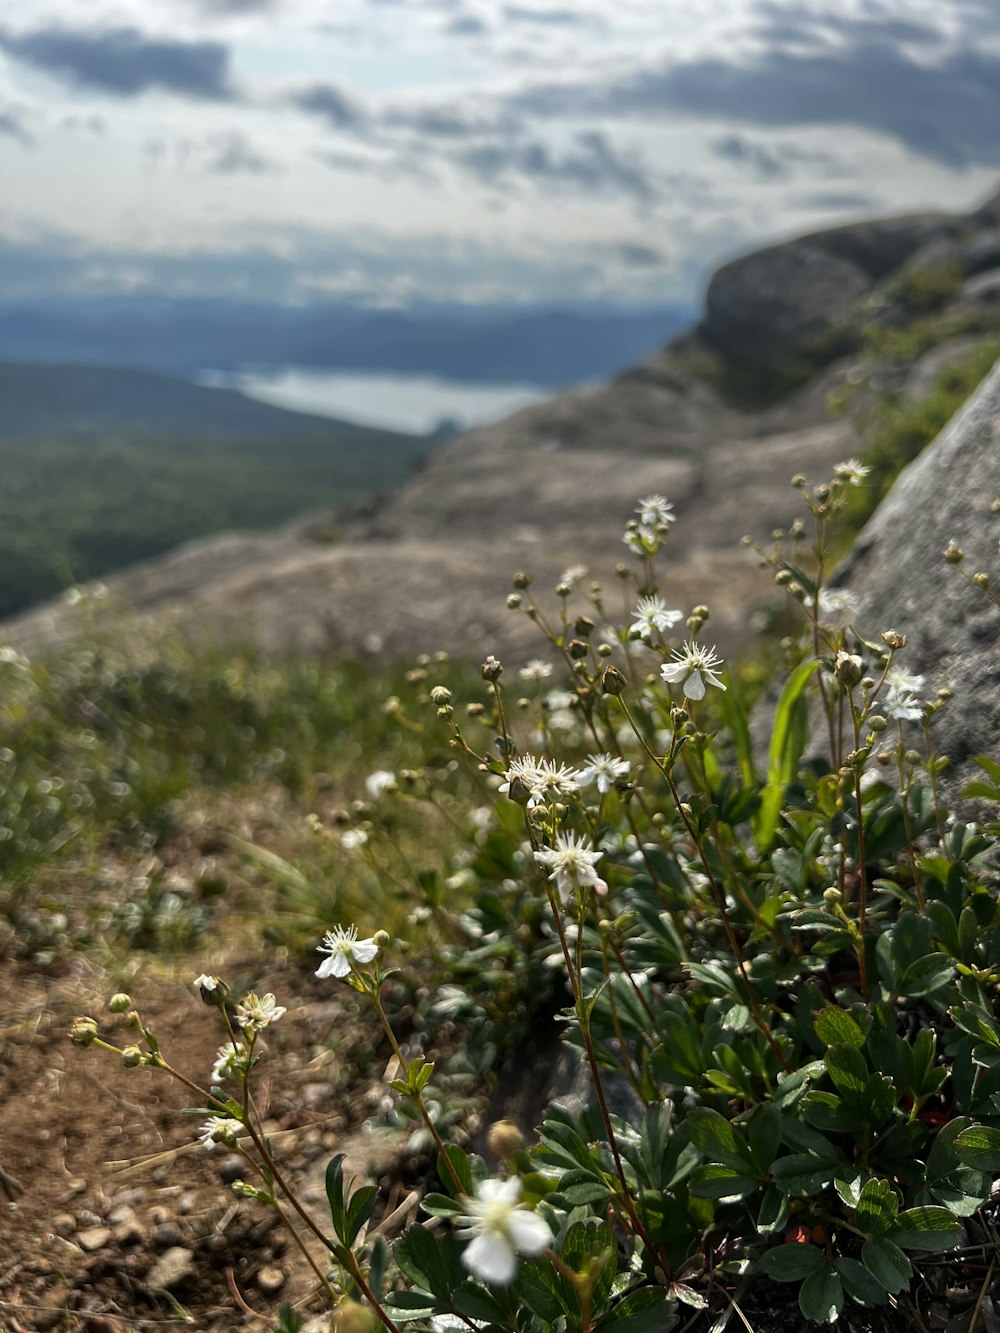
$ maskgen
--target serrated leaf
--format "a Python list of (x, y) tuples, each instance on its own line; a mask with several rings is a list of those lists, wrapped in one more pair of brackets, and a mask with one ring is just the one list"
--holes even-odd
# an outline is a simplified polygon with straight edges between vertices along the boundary
[(895, 1294), (907, 1288), (912, 1275), (912, 1266), (903, 1251), (889, 1239), (881, 1236), (866, 1241), (862, 1248), (862, 1261), (878, 1282), (891, 1294)]
[(869, 1075), (868, 1065), (861, 1051), (854, 1046), (842, 1042), (828, 1048), (824, 1060), (828, 1072), (837, 1089), (842, 1095), (858, 1099), (864, 1091)]
[(818, 1323), (832, 1323), (837, 1319), (844, 1302), (844, 1292), (840, 1277), (833, 1269), (824, 1266), (824, 1270), (812, 1275), (804, 1281), (799, 1293), (799, 1305), (802, 1312), (807, 1318)]
[(837, 1162), (808, 1152), (779, 1158), (772, 1166), (771, 1175), (776, 1186), (789, 1197), (807, 1197), (817, 1194), (831, 1182)]
[(861, 1050), (865, 1043), (865, 1035), (856, 1020), (845, 1010), (837, 1006), (829, 1006), (815, 1014), (813, 1024), (817, 1036), (826, 1046), (847, 1045)]
[(606, 1333), (668, 1333), (677, 1323), (677, 1312), (665, 1303), (663, 1289), (641, 1289), (630, 1293), (618, 1302), (606, 1318), (596, 1324), (594, 1329)]
[(889, 1232), (889, 1238), (901, 1248), (918, 1250), (939, 1251), (951, 1249), (961, 1241), (961, 1228), (950, 1213), (944, 1207), (923, 1206), (905, 1210), (899, 1214)]
[(1000, 1130), (982, 1125), (973, 1125), (958, 1135), (954, 1142), (954, 1147), (962, 1164), (981, 1171), (993, 1173), (1000, 1171)]
[(760, 1268), (773, 1280), (782, 1282), (799, 1281), (822, 1272), (827, 1266), (825, 1256), (819, 1248), (809, 1243), (788, 1243), (771, 1248), (760, 1257)]
[(904, 970), (896, 985), (897, 992), (900, 996), (919, 997), (929, 995), (952, 981), (955, 975), (955, 964), (943, 953), (930, 953), (918, 959)]
[(883, 1179), (871, 1179), (866, 1182), (860, 1191), (856, 1211), (857, 1226), (868, 1236), (877, 1236), (887, 1231), (895, 1218), (898, 1210), (898, 1199), (890, 1183)]
[(789, 1214), (788, 1199), (773, 1185), (767, 1188), (762, 1199), (757, 1218), (757, 1229), (760, 1234), (767, 1235), (780, 1230), (787, 1225)]

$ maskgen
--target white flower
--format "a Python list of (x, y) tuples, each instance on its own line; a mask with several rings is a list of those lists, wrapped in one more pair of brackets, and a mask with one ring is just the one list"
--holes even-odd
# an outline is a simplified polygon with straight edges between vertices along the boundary
[[(818, 597), (818, 609), (822, 614), (830, 616), (843, 614), (850, 615), (856, 612), (857, 608), (856, 597), (846, 589), (838, 589), (824, 587), (820, 589)], [(812, 605), (812, 598), (806, 603)]]
[(518, 1254), (533, 1256), (544, 1250), (551, 1242), (551, 1233), (543, 1218), (520, 1203), (521, 1181), (515, 1177), (508, 1180), (487, 1179), (477, 1186), (475, 1198), (462, 1197), (467, 1213), (456, 1219), (460, 1238), (472, 1240), (462, 1255), (462, 1263), (473, 1275), (483, 1281), (506, 1285), (514, 1279)]
[(357, 828), (347, 829), (340, 837), (339, 841), (341, 846), (347, 850), (353, 850), (365, 844), (368, 840), (368, 836), (364, 829)]
[(560, 578), (559, 582), (571, 584), (578, 582), (587, 576), (589, 571), (588, 567), (579, 564), (571, 566), (564, 570)]
[(248, 1053), (246, 1047), (240, 1042), (229, 1042), (219, 1048), (211, 1073), (212, 1083), (220, 1083), (237, 1077), (247, 1070), (247, 1061)]
[(396, 790), (397, 785), (394, 773), (387, 770), (377, 770), (369, 774), (365, 782), (367, 792), (371, 800), (376, 801), (386, 792)]
[(639, 499), (637, 510), (640, 516), (640, 525), (645, 528), (653, 528), (659, 524), (668, 526), (675, 521), (672, 504), (659, 494), (652, 494)]
[(920, 721), (924, 716), (924, 708), (920, 701), (911, 693), (894, 686), (889, 686), (885, 697), (884, 708), (887, 716), (897, 721)]
[(499, 787), (500, 794), (510, 796), (512, 783), (523, 793), (527, 792), (527, 800), (520, 802), (530, 809), (534, 808), (548, 798), (571, 794), (579, 789), (578, 777), (575, 771), (563, 765), (557, 766), (554, 761), (534, 758), (531, 754), (513, 759), (510, 763), (503, 782)]
[(282, 1017), (287, 1011), (285, 1007), (278, 1005), (273, 993), (267, 993), (261, 997), (254, 992), (249, 992), (237, 1006), (235, 1012), (236, 1021), (245, 1033), (254, 1033), (259, 1032)]
[(683, 614), (680, 610), (668, 609), (660, 597), (655, 595), (640, 598), (634, 610), (635, 620), (630, 627), (630, 634), (646, 639), (651, 638), (654, 632), (664, 632), (683, 619)]
[(889, 687), (901, 693), (919, 694), (925, 687), (926, 679), (924, 675), (919, 673), (909, 673), (897, 667), (893, 667), (887, 672), (886, 682)]
[(324, 959), (315, 973), (316, 977), (325, 978), (331, 976), (339, 979), (347, 976), (351, 971), (355, 963), (366, 964), (374, 960), (378, 952), (378, 947), (374, 942), (374, 937), (359, 941), (357, 928), (353, 926), (346, 927), (337, 926), (325, 934), (322, 944), (318, 947), (318, 951), (326, 953), (330, 956)]
[(867, 475), (871, 472), (871, 468), (861, 463), (857, 458), (852, 457), (847, 460), (834, 466), (834, 475), (841, 480), (853, 486), (860, 486)]
[(545, 695), (544, 706), (552, 712), (569, 710), (577, 698), (577, 693), (566, 690), (552, 690)]
[(607, 885), (597, 874), (595, 865), (603, 857), (603, 852), (593, 850), (589, 842), (570, 833), (558, 833), (555, 848), (545, 848), (533, 853), (534, 859), (541, 865), (552, 870), (548, 880), (555, 882), (557, 888), (564, 897), (569, 896), (575, 884), (585, 888), (593, 888), (600, 896), (607, 892)]
[(627, 776), (631, 767), (625, 760), (606, 753), (595, 755), (587, 755), (587, 767), (580, 770), (578, 778), (580, 786), (586, 786), (595, 781), (599, 792), (603, 795), (610, 791), (617, 779)]
[(661, 678), (668, 683), (681, 683), (686, 698), (697, 700), (704, 698), (707, 683), (725, 691), (726, 687), (716, 673), (724, 661), (716, 655), (714, 648), (707, 648), (695, 642), (690, 642), (674, 652), (672, 662), (661, 665)]
[(552, 675), (553, 668), (551, 664), (538, 658), (529, 660), (519, 671), (520, 678), (527, 682), (544, 680)]
[(230, 1146), (235, 1146), (236, 1136), (242, 1132), (243, 1126), (241, 1122), (233, 1118), (219, 1115), (213, 1115), (203, 1123), (200, 1134), (200, 1141), (205, 1148), (210, 1150), (214, 1148), (217, 1143), (222, 1142)]

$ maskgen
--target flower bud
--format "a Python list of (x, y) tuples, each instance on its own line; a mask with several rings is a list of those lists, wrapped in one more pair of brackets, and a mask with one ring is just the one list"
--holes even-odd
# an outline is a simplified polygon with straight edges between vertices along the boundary
[(488, 1131), (487, 1144), (490, 1152), (500, 1159), (505, 1159), (513, 1155), (523, 1146), (524, 1137), (517, 1125), (511, 1119), (503, 1119), (493, 1124)]
[(573, 638), (567, 646), (567, 651), (570, 657), (575, 660), (580, 660), (584, 658), (588, 655), (589, 649), (587, 644), (584, 640), (577, 638)]
[(199, 991), (203, 1002), (210, 1007), (222, 1007), (228, 997), (230, 988), (219, 977), (202, 974), (195, 979), (193, 984)]
[(887, 719), (883, 715), (873, 714), (867, 718), (867, 726), (872, 732), (879, 733), (885, 731), (888, 725)]
[(512, 593), (507, 596), (506, 604), (509, 609), (519, 609), (522, 604), (522, 599), (520, 595), (516, 593)]
[(603, 694), (614, 696), (620, 696), (628, 684), (627, 677), (615, 666), (611, 663), (604, 670), (601, 676), (601, 686)]
[(126, 993), (117, 993), (112, 996), (108, 1002), (108, 1008), (111, 1013), (118, 1014), (127, 1012), (132, 1006), (132, 1002), (130, 996)]
[(611, 644), (602, 641), (597, 648), (598, 657), (606, 658), (612, 655), (614, 650)]
[(466, 713), (469, 718), (474, 719), (480, 719), (484, 717), (487, 711), (484, 704), (480, 702), (473, 702), (466, 705)]
[(556, 585), (555, 590), (556, 595), (563, 599), (567, 598), (573, 593), (572, 585), (564, 582), (561, 582)]
[(576, 634), (581, 638), (588, 638), (595, 626), (593, 620), (587, 616), (582, 615), (577, 617), (574, 623), (574, 629)]
[(795, 474), (791, 480), (791, 486), (799, 491), (807, 485), (807, 480), (805, 476), (801, 474)]
[(894, 650), (900, 650), (906, 647), (909, 641), (907, 636), (898, 632), (894, 627), (881, 632), (881, 637), (884, 643), (890, 648)]
[(671, 708), (670, 715), (671, 723), (675, 729), (681, 726), (689, 720), (689, 715), (686, 709), (680, 706), (675, 706)]
[(856, 684), (861, 680), (863, 673), (863, 666), (862, 659), (857, 655), (848, 653), (842, 650), (837, 653), (835, 661), (834, 674), (839, 681), (846, 687)]
[(128, 1045), (122, 1051), (122, 1063), (125, 1068), (134, 1068), (144, 1064), (144, 1058), (143, 1053), (140, 1048), (134, 1045)]
[(391, 942), (391, 937), (387, 931), (380, 929), (375, 932), (372, 937), (372, 943), (380, 949), (386, 948)]
[(620, 562), (615, 567), (615, 571), (616, 576), (623, 580), (630, 578), (630, 570), (627, 564)]
[(434, 686), (430, 693), (431, 702), (439, 707), (450, 704), (452, 700), (452, 693), (446, 686)]
[(491, 653), (482, 664), (481, 669), (482, 678), (487, 681), (496, 683), (503, 671), (502, 664)]
[(374, 1311), (368, 1306), (345, 1297), (338, 1302), (333, 1314), (331, 1327), (333, 1333), (374, 1333), (378, 1323)]
[(981, 589), (985, 590), (989, 588), (989, 576), (984, 572), (978, 572), (972, 576), (972, 582)]
[(957, 544), (954, 540), (950, 540), (944, 552), (944, 558), (948, 563), (955, 564), (961, 563), (965, 557), (965, 553)]
[(842, 894), (840, 889), (836, 887), (828, 887), (823, 894), (825, 904), (830, 908), (834, 908), (840, 905), (842, 901)]
[(532, 577), (529, 573), (522, 571), (518, 571), (513, 577), (512, 583), (514, 588), (521, 591), (525, 590), (530, 587), (532, 581)]
[(94, 1018), (87, 1016), (78, 1016), (74, 1020), (69, 1033), (71, 1041), (78, 1047), (86, 1047), (90, 1045), (98, 1038), (98, 1024)]

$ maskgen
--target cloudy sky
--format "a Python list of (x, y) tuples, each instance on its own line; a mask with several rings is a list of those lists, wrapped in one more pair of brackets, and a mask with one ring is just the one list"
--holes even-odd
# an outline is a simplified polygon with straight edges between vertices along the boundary
[(606, 300), (624, 303), (684, 300), (697, 293), (711, 264), (756, 243), (872, 212), (972, 205), (1000, 180), (1000, 2), (996, 0), (33, 0), (0, 9), (0, 295), (148, 291), (302, 302), (350, 297), (372, 302)]

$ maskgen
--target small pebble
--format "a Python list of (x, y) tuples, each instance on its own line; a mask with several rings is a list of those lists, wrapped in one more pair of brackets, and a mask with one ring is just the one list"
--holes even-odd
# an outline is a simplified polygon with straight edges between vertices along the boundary
[(194, 1253), (189, 1249), (177, 1246), (167, 1250), (149, 1269), (146, 1276), (146, 1285), (149, 1290), (170, 1290), (180, 1285), (194, 1273)]
[(271, 1296), (280, 1291), (286, 1280), (286, 1274), (279, 1268), (275, 1266), (263, 1268), (259, 1271), (256, 1278), (257, 1286), (263, 1294)]
[(248, 1165), (241, 1156), (233, 1154), (224, 1158), (220, 1163), (218, 1169), (220, 1179), (226, 1184), (231, 1184), (236, 1180), (244, 1178), (248, 1170)]
[(54, 1234), (63, 1237), (70, 1237), (76, 1230), (78, 1225), (77, 1220), (73, 1214), (67, 1212), (57, 1214), (52, 1218), (50, 1229)]
[(161, 1250), (167, 1250), (179, 1246), (183, 1238), (180, 1228), (175, 1222), (164, 1222), (154, 1228), (152, 1235), (152, 1242), (155, 1248)]
[(100, 1249), (111, 1239), (112, 1233), (110, 1228), (101, 1226), (87, 1228), (77, 1233), (76, 1240), (83, 1250), (89, 1253)]

